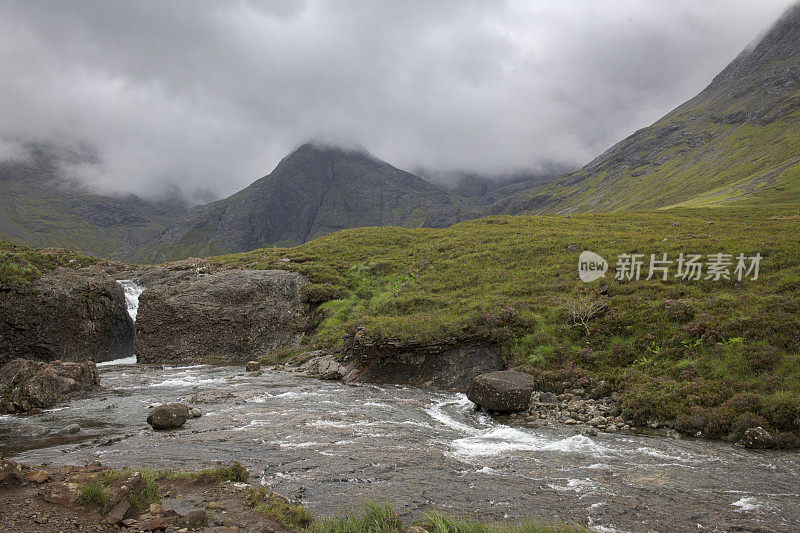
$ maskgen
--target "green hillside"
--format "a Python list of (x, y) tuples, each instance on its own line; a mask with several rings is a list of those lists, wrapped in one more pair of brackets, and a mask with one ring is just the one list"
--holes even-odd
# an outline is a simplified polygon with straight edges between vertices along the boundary
[(800, 194), (800, 6), (794, 6), (773, 27), (761, 41), (745, 50), (702, 92), (649, 127), (636, 132), (578, 171), (500, 203), (506, 212), (555, 213), (630, 210), (649, 210), (679, 206), (726, 206), (743, 202), (749, 205), (791, 202)]
[[(454, 344), (479, 341), (500, 344), (510, 365), (535, 373), (544, 389), (558, 390), (567, 381), (572, 387), (605, 382), (608, 390), (618, 391), (627, 412), (641, 422), (653, 419), (672, 422), (681, 429), (710, 436), (737, 438), (745, 428), (760, 424), (784, 432), (785, 443), (796, 442), (800, 419), (800, 249), (797, 237), (800, 205), (763, 212), (756, 210), (675, 209), (667, 212), (535, 217), (493, 217), (462, 223), (447, 229), (362, 228), (335, 233), (295, 248), (259, 250), (210, 260), (224, 267), (277, 268), (298, 271), (313, 280), (307, 298), (321, 303), (322, 322), (305, 347), (341, 347), (343, 335), (401, 345)], [(619, 282), (609, 278), (584, 285), (577, 276), (578, 253), (586, 249), (602, 254), (613, 266), (620, 253), (667, 254), (674, 260), (679, 253), (763, 255), (757, 280), (646, 280)], [(576, 326), (570, 310), (598, 307), (587, 328)], [(597, 292), (603, 283), (609, 284), (606, 296)]]
[(33, 161), (0, 163), (0, 239), (35, 247), (64, 247), (101, 257), (127, 257), (139, 246), (162, 230), (182, 210), (181, 206), (146, 201), (134, 196), (115, 197), (93, 194), (84, 188), (64, 181), (57, 163), (49, 158), (39, 158)]

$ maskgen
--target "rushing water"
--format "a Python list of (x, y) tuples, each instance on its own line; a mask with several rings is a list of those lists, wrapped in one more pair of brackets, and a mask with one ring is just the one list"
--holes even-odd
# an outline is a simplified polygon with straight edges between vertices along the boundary
[[(602, 530), (711, 531), (752, 530), (765, 526), (778, 531), (800, 531), (800, 458), (796, 452), (744, 450), (724, 443), (615, 434), (586, 437), (574, 426), (531, 427), (514, 419), (496, 420), (474, 409), (465, 396), (398, 386), (351, 385), (319, 381), (284, 372), (266, 372), (259, 376), (247, 374), (240, 368), (197, 365), (162, 369), (135, 365), (135, 357), (99, 365), (103, 388), (91, 396), (30, 416), (0, 416), (0, 452), (26, 462), (60, 464), (100, 461), (107, 465), (195, 470), (217, 462), (241, 461), (251, 473), (252, 481), (300, 499), (317, 514), (349, 509), (369, 498), (391, 501), (403, 516), (416, 516), (431, 508), (495, 519), (543, 518), (575, 521)], [(205, 414), (175, 431), (153, 432), (145, 421), (151, 405), (181, 400), (201, 408)], [(46, 425), (54, 432), (36, 439), (15, 437), (12, 428), (26, 424)], [(129, 312), (135, 321), (141, 287), (129, 280), (119, 280), (125, 289)], [(74, 422), (83, 428), (77, 435), (57, 435), (55, 431)]]
[[(475, 410), (464, 396), (397, 386), (350, 385), (319, 381), (283, 372), (268, 372), (252, 377), (240, 368), (196, 366), (157, 369), (134, 365), (101, 368), (102, 392), (60, 408), (28, 417), (4, 417), (0, 431), (0, 450), (24, 461), (60, 464), (99, 461), (112, 466), (142, 466), (195, 470), (218, 461), (239, 460), (251, 471), (252, 479), (287, 495), (299, 497), (314, 511), (322, 514), (348, 508), (370, 498), (390, 500), (403, 515), (417, 515), (430, 507), (500, 519), (532, 516), (575, 520), (581, 523), (623, 530), (725, 530), (766, 525), (778, 531), (800, 530), (799, 460), (796, 452), (744, 450), (724, 443), (615, 434), (586, 437), (574, 426), (529, 427), (515, 419), (495, 420)], [(179, 400), (201, 407), (205, 415), (172, 432), (154, 432), (144, 423), (151, 405)], [(45, 424), (55, 430), (75, 421), (84, 429), (76, 435), (14, 440), (7, 435), (8, 426), (25, 423)]]

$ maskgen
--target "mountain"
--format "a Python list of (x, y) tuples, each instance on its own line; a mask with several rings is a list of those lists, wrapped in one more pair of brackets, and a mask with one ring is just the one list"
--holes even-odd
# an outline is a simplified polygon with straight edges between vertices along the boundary
[(749, 46), (700, 93), (650, 126), (634, 133), (576, 172), (563, 176), (544, 185), (498, 201), (494, 212), (523, 213), (567, 213), (593, 211), (648, 210), (677, 206), (725, 206), (733, 203), (755, 205), (793, 204), (800, 196), (800, 5), (794, 5), (780, 18), (760, 41)]
[(161, 231), (185, 208), (180, 203), (150, 202), (133, 195), (117, 197), (98, 195), (79, 185), (65, 180), (57, 158), (44, 149), (33, 150), (31, 161), (7, 161), (0, 164), (0, 239), (38, 247), (69, 247), (94, 256), (120, 258), (126, 257)]
[(398, 169), (365, 152), (312, 144), (305, 144), (283, 159), (273, 172), (228, 198), (190, 209), (137, 253), (137, 259), (152, 261), (250, 250), (269, 245), (284, 246), (296, 245), (342, 229), (369, 226), (444, 227), (480, 214), (469, 202), (438, 187), (413, 174)]

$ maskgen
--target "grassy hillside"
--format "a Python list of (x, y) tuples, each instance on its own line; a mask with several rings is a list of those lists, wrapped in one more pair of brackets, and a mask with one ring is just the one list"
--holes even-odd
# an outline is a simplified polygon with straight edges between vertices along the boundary
[[(223, 267), (282, 268), (299, 272), (313, 280), (307, 299), (319, 302), (323, 320), (307, 346), (338, 347), (343, 334), (407, 343), (453, 343), (476, 338), (501, 345), (510, 365), (534, 373), (544, 389), (605, 382), (609, 390), (617, 390), (628, 414), (643, 423), (652, 418), (671, 422), (681, 429), (716, 437), (738, 437), (745, 428), (758, 424), (784, 431), (786, 442), (796, 441), (800, 422), (800, 244), (796, 235), (800, 221), (800, 203), (792, 207), (748, 210), (674, 209), (666, 212), (524, 217), (501, 216), (461, 223), (447, 229), (368, 228), (342, 231), (291, 249), (266, 249), (211, 259)], [(613, 267), (619, 253), (667, 254), (674, 259), (678, 253), (763, 254), (758, 280), (647, 280), (619, 282), (607, 278), (586, 285), (577, 278), (578, 255), (584, 248), (602, 254)], [(588, 321), (588, 327), (576, 326), (568, 309), (592, 304), (600, 308)], [(597, 293), (602, 283), (609, 283), (607, 296)]]
[(800, 192), (800, 89), (797, 81), (800, 77), (800, 6), (794, 6), (773, 27), (761, 41), (742, 52), (705, 90), (652, 125), (636, 132), (578, 171), (499, 203), (500, 207), (511, 213), (566, 213), (626, 210), (649, 210), (679, 206), (724, 206), (743, 202), (763, 204), (794, 201)]
[(0, 239), (35, 247), (67, 247), (100, 257), (127, 257), (140, 245), (162, 230), (183, 209), (178, 206), (146, 201), (134, 196), (114, 197), (93, 194), (75, 184), (63, 181), (58, 165), (49, 158), (44, 157), (32, 162), (0, 162)]

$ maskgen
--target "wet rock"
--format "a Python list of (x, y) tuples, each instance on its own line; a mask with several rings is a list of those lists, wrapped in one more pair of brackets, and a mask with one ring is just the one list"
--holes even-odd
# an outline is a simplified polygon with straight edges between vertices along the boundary
[(92, 362), (79, 363), (55, 361), (51, 363), (21, 359), (16, 359), (0, 367), (0, 413), (26, 412), (33, 409), (51, 407), (66, 396), (81, 391), (93, 389), (99, 387), (99, 377), (96, 365)]
[(174, 403), (169, 404), (164, 404), (157, 407), (148, 415), (147, 421), (155, 430), (180, 428), (189, 417), (189, 408), (186, 404)]
[(741, 443), (745, 448), (760, 449), (764, 449), (776, 447), (778, 444), (776, 440), (768, 431), (761, 427), (754, 427), (746, 430), (742, 438)]
[(16, 358), (34, 359), (40, 361), (68, 360), (75, 361), (103, 361), (132, 356), (134, 352), (134, 324), (127, 312), (123, 288), (109, 275), (93, 267), (83, 269), (59, 268), (47, 273), (34, 283), (17, 291), (5, 292), (0, 300), (0, 366)]
[(311, 324), (309, 306), (302, 300), (302, 288), (308, 285), (308, 281), (299, 274), (280, 270), (230, 270), (202, 276), (191, 275), (181, 278), (171, 278), (150, 284), (140, 297), (136, 326), (136, 352), (140, 363), (170, 363), (193, 362), (207, 358), (209, 354), (225, 354), (225, 360), (232, 363), (242, 363), (264, 353), (299, 344), (302, 334)]
[(60, 430), (59, 429), (58, 433), (63, 435), (68, 434), (74, 434), (79, 432), (80, 428), (79, 424), (75, 423), (66, 426)]
[(248, 361), (245, 367), (247, 372), (256, 372), (260, 370), (261, 366), (259, 362), (257, 361)]
[(514, 412), (527, 410), (535, 387), (533, 378), (529, 374), (513, 371), (499, 371), (479, 375), (472, 380), (467, 392), (467, 397), (474, 403), (491, 410), (503, 412)]
[(326, 351), (313, 352), (311, 358), (300, 366), (298, 370), (303, 373), (309, 376), (324, 380), (340, 380), (347, 373), (347, 369), (339, 362), (334, 354)]
[(203, 413), (202, 410), (196, 407), (193, 407), (189, 408), (189, 418), (197, 418), (201, 417)]
[(15, 437), (20, 438), (38, 438), (46, 435), (50, 433), (50, 429), (48, 427), (40, 425), (33, 425), (27, 424), (25, 425), (15, 426), (11, 428), (10, 434)]

